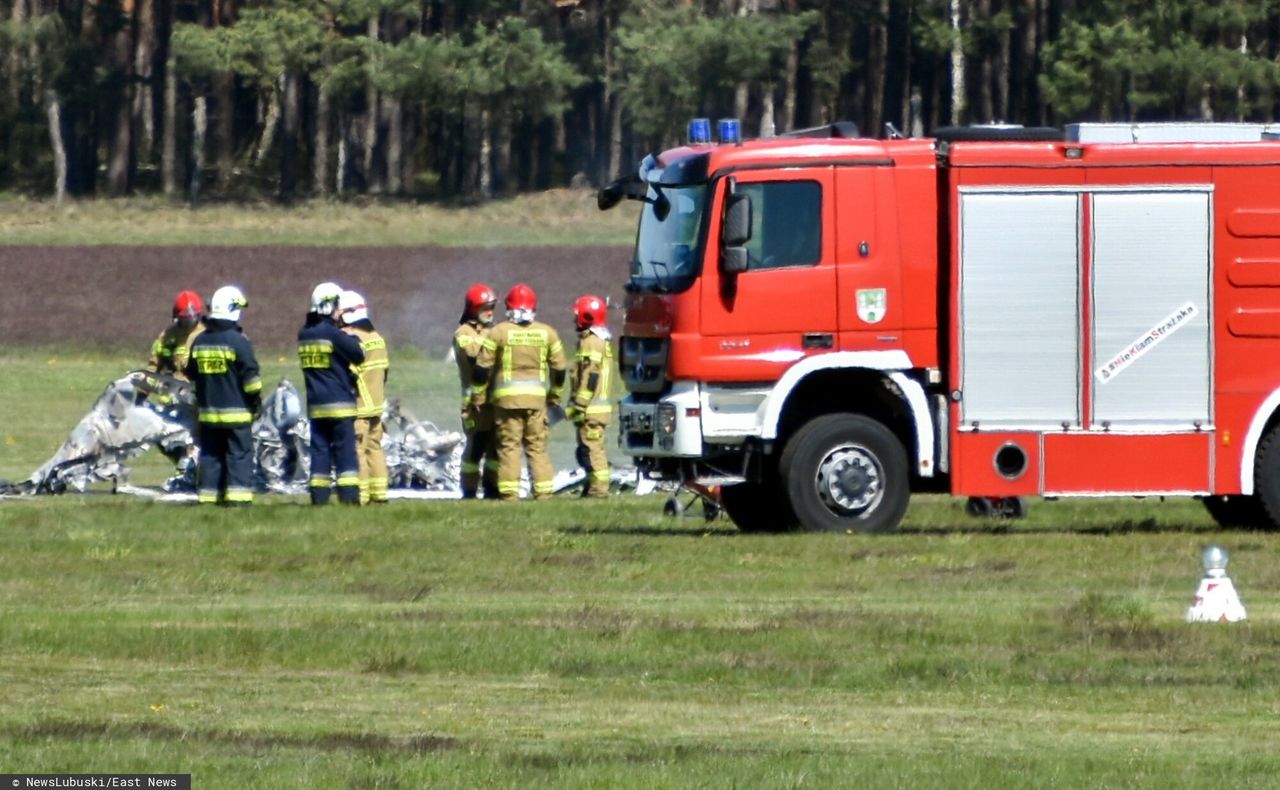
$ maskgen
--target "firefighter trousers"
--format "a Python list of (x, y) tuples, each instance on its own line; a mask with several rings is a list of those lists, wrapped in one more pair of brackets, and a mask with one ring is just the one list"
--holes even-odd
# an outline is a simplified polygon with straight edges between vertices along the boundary
[(546, 407), (506, 409), (495, 405), (494, 412), (498, 465), (497, 483), (499, 498), (505, 501), (518, 499), (522, 465), (526, 454), (533, 487), (534, 499), (547, 499), (552, 495), (554, 472), (548, 452), (548, 424)]
[(332, 478), (335, 474), (339, 501), (346, 504), (359, 504), (359, 468), (356, 452), (354, 417), (340, 418), (315, 418), (310, 421), (310, 475), (309, 489), (313, 506), (328, 504), (331, 494)]
[(498, 499), (497, 481), (498, 467), (495, 430), (491, 428), (483, 430), (473, 429), (465, 431), (466, 442), (461, 465), (461, 482), (463, 499), (476, 498), (481, 491), (486, 499)]
[(200, 424), (198, 432), (198, 441), (200, 449), (198, 465), (198, 502), (203, 503), (248, 504), (254, 500), (254, 467), (252, 434), (250, 424), (217, 426)]
[(383, 429), (381, 417), (357, 417), (355, 421), (355, 434), (359, 471), (359, 497), (362, 504), (370, 502), (380, 503), (388, 501), (388, 470), (382, 445)]
[(587, 420), (577, 424), (577, 440), (576, 459), (586, 473), (583, 492), (583, 496), (607, 497), (609, 493), (610, 471), (605, 444), (607, 429), (605, 424), (592, 420)]

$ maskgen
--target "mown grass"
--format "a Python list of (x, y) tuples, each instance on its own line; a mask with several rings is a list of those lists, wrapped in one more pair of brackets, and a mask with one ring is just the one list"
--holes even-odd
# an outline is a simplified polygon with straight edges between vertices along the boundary
[(227, 245), (392, 246), (630, 245), (633, 241), (638, 213), (625, 207), (602, 213), (596, 206), (594, 191), (560, 189), (468, 206), (400, 203), (351, 203), (317, 201), (286, 207), (275, 204), (208, 203), (195, 210), (157, 198), (73, 202), (60, 207), (52, 203), (19, 199), (0, 199), (0, 244), (47, 245)]
[[(380, 509), (319, 511), (270, 497), (247, 511), (175, 506), (100, 495), (0, 502), (0, 771), (191, 772), (199, 787), (368, 787), (473, 786), (712, 787), (1272, 786), (1280, 762), (1271, 745), (1280, 689), (1280, 570), (1274, 561), (1280, 539), (1269, 533), (1217, 531), (1194, 500), (1037, 501), (1025, 522), (973, 521), (947, 497), (917, 497), (898, 535), (741, 535), (725, 522), (662, 518), (660, 497), (538, 503), (397, 502)], [(121, 358), (62, 354), (0, 358), (14, 388), (0, 394), (6, 472), (42, 430), (40, 414), (90, 401)], [(1198, 551), (1209, 541), (1226, 544), (1250, 620), (1241, 624), (1189, 626), (1182, 621), (1199, 574)], [(449, 376), (423, 360), (411, 391), (426, 404)]]

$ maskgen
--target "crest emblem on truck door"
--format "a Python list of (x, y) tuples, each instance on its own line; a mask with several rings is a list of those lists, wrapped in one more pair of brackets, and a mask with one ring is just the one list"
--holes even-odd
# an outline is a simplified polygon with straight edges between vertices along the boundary
[(856, 293), (857, 314), (862, 321), (873, 324), (882, 320), (885, 316), (887, 305), (887, 294), (885, 288), (876, 288), (874, 289), (859, 289)]

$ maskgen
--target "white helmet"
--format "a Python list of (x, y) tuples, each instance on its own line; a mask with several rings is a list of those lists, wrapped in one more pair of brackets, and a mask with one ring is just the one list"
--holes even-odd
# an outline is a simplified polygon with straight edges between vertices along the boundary
[(342, 290), (340, 286), (333, 282), (323, 282), (314, 288), (311, 297), (310, 312), (329, 317), (335, 313)]
[(344, 323), (349, 324), (369, 318), (367, 305), (363, 296), (352, 290), (344, 290), (340, 296), (337, 310), (338, 314)]
[(248, 303), (246, 298), (240, 289), (234, 286), (223, 286), (216, 291), (210, 301), (208, 316), (212, 319), (239, 321), (242, 308), (247, 307)]

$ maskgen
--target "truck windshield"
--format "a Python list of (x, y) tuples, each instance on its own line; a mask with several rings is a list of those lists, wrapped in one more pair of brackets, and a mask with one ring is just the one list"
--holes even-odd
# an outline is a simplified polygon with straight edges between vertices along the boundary
[[(673, 292), (689, 288), (698, 274), (701, 257), (699, 247), (703, 219), (705, 212), (706, 185), (672, 187), (662, 186), (661, 195), (670, 209), (664, 214), (655, 203), (646, 203), (642, 212), (630, 277), (630, 289), (640, 291)], [(656, 189), (650, 185), (647, 197), (662, 204)]]

